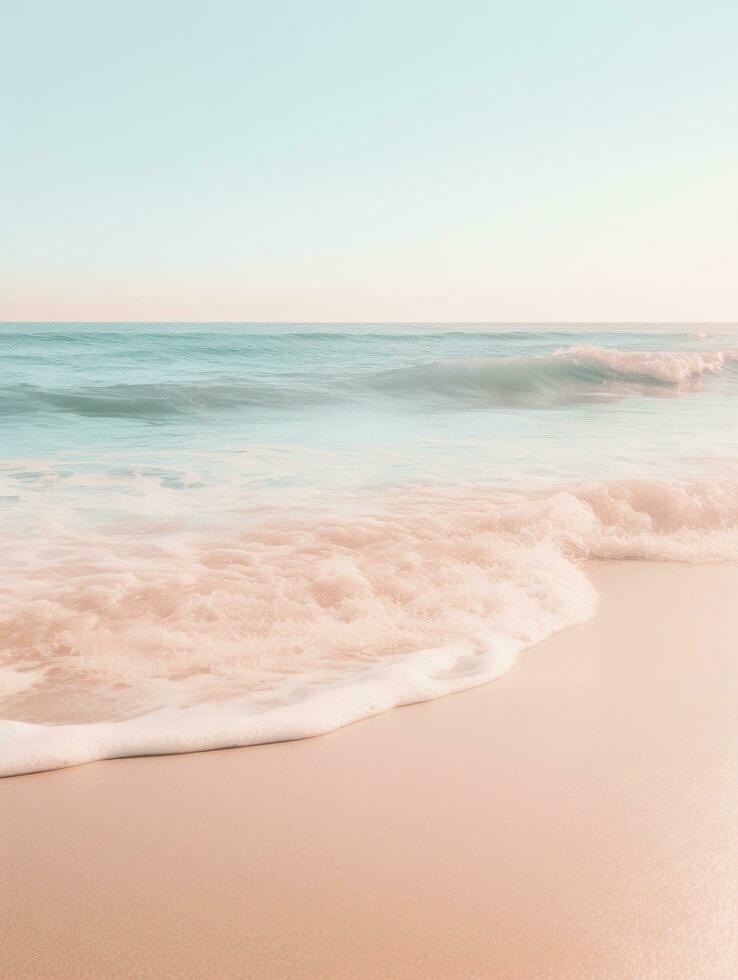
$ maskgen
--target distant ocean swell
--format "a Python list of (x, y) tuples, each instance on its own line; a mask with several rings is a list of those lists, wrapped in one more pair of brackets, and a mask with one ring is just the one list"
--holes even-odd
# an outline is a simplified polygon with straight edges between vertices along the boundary
[(236, 412), (253, 408), (293, 409), (344, 400), (384, 397), (407, 400), (431, 398), (439, 404), (548, 407), (632, 395), (661, 396), (688, 390), (703, 378), (724, 372), (731, 382), (738, 386), (738, 349), (704, 352), (678, 351), (619, 351), (591, 345), (581, 345), (539, 356), (455, 358), (418, 363), (411, 366), (362, 372), (349, 377), (342, 373), (313, 375), (298, 369), (275, 381), (241, 375), (232, 379), (222, 373), (195, 380), (167, 380), (79, 384), (75, 386), (45, 387), (28, 381), (0, 386), (0, 416), (47, 415), (72, 415), (94, 418), (129, 418), (156, 422), (220, 412)]
[[(2, 557), (0, 684), (0, 774), (7, 775), (66, 766), (116, 756), (188, 751), (296, 738), (325, 732), (404, 703), (429, 699), (483, 683), (506, 671), (520, 652), (555, 632), (586, 620), (595, 611), (596, 595), (580, 564), (589, 559), (637, 559), (703, 562), (738, 559), (738, 481), (712, 479), (699, 481), (598, 481), (546, 491), (508, 492), (477, 485), (393, 488), (355, 500), (352, 514), (321, 513), (206, 529), (170, 522), (133, 535), (130, 527), (100, 524), (87, 533), (52, 522), (37, 540), (8, 537)], [(601, 364), (600, 370), (677, 385), (695, 373), (720, 370), (727, 355), (694, 355), (692, 361), (648, 357), (627, 361), (578, 352), (550, 362)]]

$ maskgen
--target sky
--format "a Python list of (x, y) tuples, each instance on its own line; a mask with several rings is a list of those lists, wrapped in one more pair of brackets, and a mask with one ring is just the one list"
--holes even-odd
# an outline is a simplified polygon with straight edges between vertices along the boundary
[(609, 0), (434, 0), (274, 0), (270, 3), (222, 0), (0, 0), (0, 320), (336, 321), (738, 321), (738, 57), (738, 5), (732, 0)]

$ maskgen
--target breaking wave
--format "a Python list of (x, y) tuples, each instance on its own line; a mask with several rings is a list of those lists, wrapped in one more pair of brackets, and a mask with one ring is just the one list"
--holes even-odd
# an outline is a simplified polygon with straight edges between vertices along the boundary
[[(0, 599), (0, 619), (4, 640), (0, 661), (6, 694), (0, 702), (0, 774), (8, 775), (127, 755), (190, 751), (297, 738), (323, 733), (401, 704), (430, 699), (484, 683), (508, 669), (520, 651), (593, 615), (597, 596), (580, 563), (592, 559), (642, 559), (705, 562), (738, 558), (738, 481), (596, 482), (545, 492), (504, 492), (478, 486), (393, 491), (356, 505), (352, 514), (264, 521), (201, 531), (168, 525), (137, 534), (119, 525), (87, 532), (53, 523), (44, 537), (6, 540), (0, 570), (8, 586)], [(650, 368), (662, 376), (664, 362)], [(681, 364), (670, 377), (688, 370)], [(649, 362), (636, 366), (642, 376)]]
[(307, 406), (380, 397), (441, 400), (445, 405), (480, 405), (542, 408), (632, 395), (665, 396), (695, 389), (701, 377), (727, 370), (732, 380), (738, 380), (738, 350), (703, 352), (667, 352), (623, 351), (583, 344), (547, 355), (507, 357), (454, 358), (352, 376), (334, 375), (322, 365), (314, 372), (292, 372), (275, 384), (258, 376), (215, 377), (184, 382), (90, 384), (67, 388), (49, 388), (27, 383), (0, 387), (0, 416), (20, 416), (40, 413), (105, 418), (125, 418), (156, 422), (256, 408), (297, 411)]
[(468, 401), (498, 405), (542, 407), (636, 394), (655, 396), (673, 394), (693, 388), (701, 376), (715, 374), (727, 367), (738, 378), (738, 350), (707, 352), (668, 352), (620, 351), (589, 345), (581, 345), (548, 355), (531, 357), (499, 357), (448, 360), (402, 369), (391, 369), (376, 376), (373, 383), (378, 389), (400, 396), (411, 396), (423, 393), (441, 396), (453, 401)]

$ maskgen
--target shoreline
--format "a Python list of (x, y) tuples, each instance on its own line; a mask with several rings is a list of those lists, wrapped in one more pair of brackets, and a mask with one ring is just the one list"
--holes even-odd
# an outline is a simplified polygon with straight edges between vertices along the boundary
[(0, 860), (9, 904), (3, 913), (7, 978), (125, 977), (387, 977), (624, 978), (731, 977), (738, 935), (733, 923), (738, 869), (733, 827), (738, 805), (738, 661), (736, 655), (738, 566), (608, 562), (586, 566), (602, 598), (596, 618), (527, 650), (503, 678), (458, 694), (393, 710), (318, 738), (185, 755), (127, 758), (0, 780), (0, 805), (6, 831), (0, 839)]

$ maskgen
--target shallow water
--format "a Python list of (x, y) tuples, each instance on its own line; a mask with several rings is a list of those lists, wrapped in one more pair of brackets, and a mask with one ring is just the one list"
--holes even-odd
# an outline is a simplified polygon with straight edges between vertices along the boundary
[(0, 772), (26, 771), (134, 752), (176, 751), (311, 735), (400, 703), (432, 697), (491, 679), (509, 667), (520, 650), (592, 614), (597, 598), (578, 565), (587, 558), (638, 557), (698, 561), (731, 559), (738, 554), (738, 327), (705, 325), (604, 327), (411, 326), (0, 324), (0, 526), (4, 548), (0, 562)]

